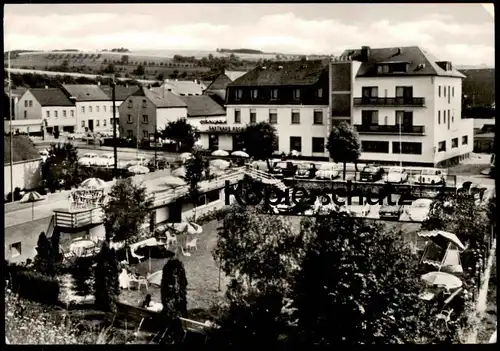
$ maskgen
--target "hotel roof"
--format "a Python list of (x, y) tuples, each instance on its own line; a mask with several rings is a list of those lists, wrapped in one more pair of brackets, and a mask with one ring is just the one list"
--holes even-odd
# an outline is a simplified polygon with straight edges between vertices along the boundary
[(29, 90), (33, 95), (38, 102), (43, 106), (74, 106), (74, 104), (64, 92), (59, 88), (34, 88)]
[(186, 103), (188, 111), (188, 117), (214, 116), (226, 115), (226, 110), (209, 96), (205, 95), (201, 95), (199, 96), (181, 96), (180, 98)]
[(92, 101), (109, 101), (112, 99), (107, 95), (105, 94), (103, 90), (101, 90), (100, 86), (87, 84), (83, 85), (74, 85), (64, 84), (63, 87), (68, 93), (71, 96), (75, 97), (77, 102)]
[(157, 108), (168, 108), (183, 107), (187, 107), (186, 103), (178, 96), (171, 92), (161, 87), (148, 89), (147, 87), (142, 87), (129, 96), (144, 96), (148, 98)]

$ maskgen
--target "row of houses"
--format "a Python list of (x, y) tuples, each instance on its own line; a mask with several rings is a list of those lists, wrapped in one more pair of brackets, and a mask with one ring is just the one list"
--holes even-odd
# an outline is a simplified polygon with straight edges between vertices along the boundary
[[(362, 150), (361, 161), (408, 165), (443, 166), (457, 162), (469, 156), (473, 148), (473, 120), (462, 118), (462, 81), (465, 76), (453, 67), (452, 62), (440, 60), (418, 46), (374, 49), (366, 46), (359, 49), (345, 51), (342, 56), (318, 60), (306, 60), (266, 63), (248, 72), (223, 73), (204, 88), (200, 82), (191, 82), (197, 88), (186, 94), (169, 81), (157, 88), (137, 88), (117, 93), (120, 134), (145, 139), (151, 138), (155, 129), (161, 128), (170, 121), (183, 118), (197, 127), (200, 132), (202, 145), (210, 149), (237, 150), (241, 148), (240, 132), (245, 125), (265, 121), (275, 125), (280, 143), (276, 154), (289, 154), (294, 150), (311, 159), (327, 159), (326, 141), (333, 126), (345, 121), (354, 126), (359, 134)], [(76, 118), (72, 124), (76, 131), (90, 130), (97, 131), (109, 128), (110, 90), (97, 86), (65, 86), (61, 89), (67, 97), (68, 106), (42, 110), (38, 106), (35, 115), (47, 120), (47, 127), (60, 125), (61, 120)], [(29, 108), (35, 108), (35, 95), (48, 95), (49, 89), (32, 93), (25, 93), (18, 102), (20, 117), (30, 118)], [(61, 102), (64, 94), (59, 93)]]

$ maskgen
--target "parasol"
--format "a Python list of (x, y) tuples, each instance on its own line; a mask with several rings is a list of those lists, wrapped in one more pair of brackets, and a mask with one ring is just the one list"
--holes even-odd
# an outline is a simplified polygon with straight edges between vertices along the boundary
[(428, 284), (434, 286), (443, 286), (445, 289), (450, 290), (462, 287), (462, 281), (457, 277), (448, 273), (442, 272), (431, 272), (421, 276), (421, 279), (425, 281)]
[(181, 167), (171, 172), (172, 176), (178, 177), (183, 178), (181, 177), (185, 177), (186, 171), (185, 167)]
[(227, 161), (220, 159), (210, 160), (210, 166), (212, 166), (221, 169), (226, 169), (230, 167), (230, 163)]
[[(464, 245), (458, 238), (455, 234), (439, 230), (434, 230), (432, 231), (425, 231), (418, 233), (418, 236), (423, 237), (429, 238), (434, 241), (433, 238), (441, 237), (454, 244), (463, 252), (466, 248)], [(439, 243), (435, 243), (438, 244), (439, 246)]]
[(233, 156), (247, 158), (250, 156), (245, 152), (243, 151), (235, 151), (230, 154)]
[(165, 177), (165, 183), (170, 186), (173, 187), (181, 186), (186, 184), (184, 180), (179, 177), (172, 176), (169, 176)]
[(229, 153), (227, 151), (219, 149), (219, 150), (214, 151), (211, 155), (214, 156), (220, 157), (224, 157), (229, 156)]
[(185, 233), (193, 235), (196, 234), (201, 234), (203, 231), (203, 227), (193, 222), (182, 222), (180, 223), (170, 223), (169, 222), (168, 227), (174, 231), (180, 233)]
[(149, 173), (149, 169), (147, 167), (139, 165), (135, 165), (128, 168), (128, 171), (135, 174), (145, 174)]
[(33, 191), (29, 192), (22, 197), (20, 201), (22, 203), (27, 203), (31, 202), (32, 204), (32, 220), (34, 220), (34, 203), (45, 199), (45, 197), (44, 197), (37, 192), (36, 191)]
[(81, 183), (81, 186), (87, 188), (103, 188), (106, 186), (106, 182), (104, 180), (97, 178), (91, 178), (87, 179)]
[(162, 270), (160, 270), (158, 271), (153, 273), (147, 277), (148, 283), (154, 285), (161, 286), (162, 276)]

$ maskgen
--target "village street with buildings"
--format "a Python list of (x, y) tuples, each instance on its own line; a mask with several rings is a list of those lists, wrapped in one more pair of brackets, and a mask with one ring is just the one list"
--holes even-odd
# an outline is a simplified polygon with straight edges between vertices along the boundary
[[(486, 343), (496, 342), (496, 241), (495, 103), (474, 105), (480, 94), (457, 64), (420, 46), (395, 43), (389, 47), (346, 47), (337, 55), (261, 60), (246, 70), (225, 64), (209, 79), (147, 79), (146, 74), (132, 82), (113, 73), (92, 75), (93, 83), (13, 86), (13, 76), (21, 71), (11, 66), (11, 51), (5, 53), (4, 126), (4, 233), (6, 309), (6, 336), (8, 343), (167, 344), (282, 347), (293, 344)], [(62, 327), (66, 318), (81, 320), (81, 326)], [(33, 320), (32, 342), (25, 333), (27, 320)], [(348, 315), (356, 321), (342, 323), (332, 315)], [(473, 114), (474, 108), (487, 110), (494, 118)]]

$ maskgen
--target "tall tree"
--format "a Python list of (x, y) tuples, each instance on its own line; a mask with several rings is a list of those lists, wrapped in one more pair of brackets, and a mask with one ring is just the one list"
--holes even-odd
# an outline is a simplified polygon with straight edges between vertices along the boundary
[(70, 143), (52, 144), (49, 149), (49, 154), (46, 161), (42, 164), (42, 176), (47, 187), (52, 191), (60, 189), (64, 187), (67, 188), (76, 185), (76, 180), (78, 168), (78, 149)]
[(360, 144), (357, 132), (348, 124), (346, 122), (342, 122), (339, 126), (333, 126), (328, 138), (327, 147), (330, 156), (334, 161), (343, 163), (343, 179), (346, 180), (346, 163), (351, 162), (356, 163), (360, 155)]
[(199, 138), (198, 132), (195, 127), (194, 127), (184, 119), (178, 119), (177, 121), (173, 121), (168, 123), (163, 130), (160, 131), (162, 138), (166, 139), (170, 139), (176, 143), (176, 152), (190, 152), (193, 148), (196, 142)]
[(108, 196), (108, 201), (102, 206), (104, 213), (104, 225), (106, 232), (106, 236), (108, 240), (121, 241), (125, 240), (127, 244), (131, 240), (136, 238), (140, 233), (140, 227), (144, 224), (153, 203), (152, 198), (147, 194), (146, 187), (134, 184), (131, 178), (120, 179), (112, 188)]
[(34, 265), (35, 269), (41, 273), (51, 276), (55, 275), (55, 260), (52, 248), (51, 243), (46, 236), (45, 232), (41, 232), (38, 239), (37, 244), (36, 251), (37, 253), (34, 259)]
[(189, 187), (189, 191), (188, 195), (189, 199), (193, 202), (194, 206), (194, 220), (196, 220), (196, 211), (198, 200), (200, 195), (199, 188), (199, 182), (202, 180), (204, 171), (204, 161), (202, 155), (199, 151), (195, 151), (192, 158), (188, 160), (185, 167), (186, 171), (184, 177)]
[(241, 139), (248, 154), (258, 160), (266, 160), (269, 167), (269, 158), (271, 158), (274, 152), (279, 149), (277, 131), (275, 127), (269, 123), (265, 122), (258, 122), (260, 123), (248, 125), (241, 133)]
[(96, 258), (94, 289), (95, 303), (96, 307), (105, 312), (116, 312), (116, 301), (119, 294), (119, 266), (116, 257), (115, 249), (110, 248), (108, 242), (104, 241), (100, 251)]

